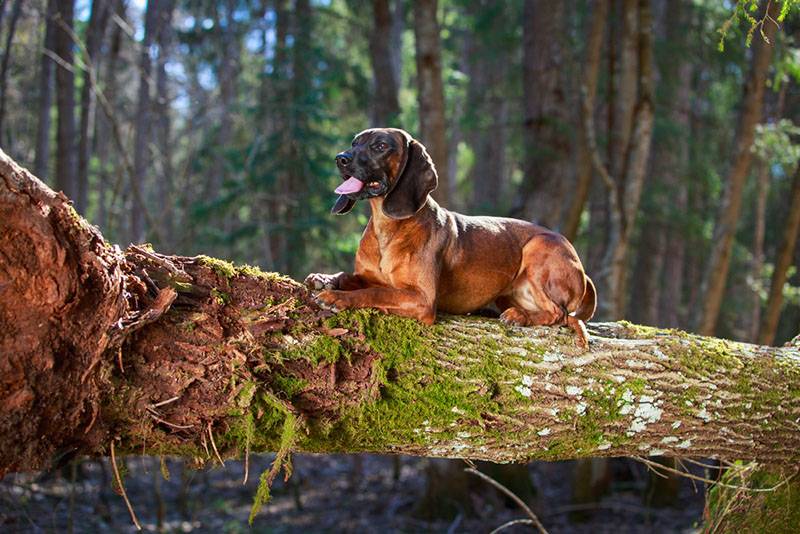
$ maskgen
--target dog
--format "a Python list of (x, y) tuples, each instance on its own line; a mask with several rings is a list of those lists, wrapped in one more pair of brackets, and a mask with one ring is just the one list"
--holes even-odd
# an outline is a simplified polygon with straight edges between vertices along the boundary
[(439, 183), (435, 166), (423, 145), (403, 130), (391, 128), (366, 129), (355, 136), (351, 148), (336, 155), (335, 160), (343, 181), (334, 191), (340, 195), (331, 211), (336, 214), (348, 213), (359, 199), (369, 201), (372, 213), (359, 245), (353, 273), (310, 274), (304, 282), (310, 289), (323, 290), (315, 297), (320, 304), (335, 311), (356, 308), (375, 308), (384, 312), (414, 318), (428, 325), (434, 323), (437, 311), (453, 314), (467, 314), (495, 304), (504, 323), (523, 326), (544, 325), (565, 325), (575, 330), (578, 346), (588, 347), (588, 336), (584, 323), (593, 317), (597, 299), (594, 284), (586, 274), (574, 248), (565, 237), (542, 226), (511, 218), (468, 216), (443, 209), (430, 195)]

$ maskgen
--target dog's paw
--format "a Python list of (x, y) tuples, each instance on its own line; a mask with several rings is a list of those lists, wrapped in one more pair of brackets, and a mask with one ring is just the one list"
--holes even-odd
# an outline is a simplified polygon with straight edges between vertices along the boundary
[(500, 316), (500, 320), (506, 324), (510, 325), (521, 326), (526, 326), (529, 324), (529, 320), (526, 314), (522, 311), (515, 307), (511, 307), (503, 311)]
[(333, 275), (318, 273), (311, 273), (305, 279), (304, 284), (309, 288), (313, 290), (326, 290), (337, 289), (337, 277)]
[(346, 300), (337, 294), (339, 292), (326, 289), (317, 294), (314, 298), (315, 302), (322, 308), (336, 313), (347, 308)]

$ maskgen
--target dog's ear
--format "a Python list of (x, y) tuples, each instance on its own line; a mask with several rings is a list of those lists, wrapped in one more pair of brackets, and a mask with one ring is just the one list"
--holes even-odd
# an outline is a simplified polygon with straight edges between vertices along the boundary
[(331, 213), (336, 214), (342, 215), (348, 213), (352, 209), (356, 202), (356, 201), (351, 199), (346, 195), (340, 195), (331, 210)]
[(394, 219), (402, 219), (410, 217), (422, 208), (429, 193), (436, 189), (438, 182), (438, 176), (433, 162), (422, 143), (411, 139), (407, 147), (406, 161), (403, 169), (392, 190), (387, 194), (383, 203), (383, 213)]

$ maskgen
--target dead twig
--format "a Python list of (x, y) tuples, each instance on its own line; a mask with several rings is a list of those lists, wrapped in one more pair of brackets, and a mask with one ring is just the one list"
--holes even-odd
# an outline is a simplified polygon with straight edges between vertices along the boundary
[(516, 519), (507, 522), (499, 526), (490, 532), (490, 534), (495, 534), (513, 526), (523, 524), (536, 526), (532, 519)]
[(209, 422), (207, 428), (208, 433), (213, 450), (216, 456), (222, 467), (225, 467), (224, 461), (222, 459), (219, 453), (215, 443), (211, 426), (211, 422)]
[(465, 469), (465, 471), (476, 476), (477, 476), (490, 484), (513, 500), (531, 519), (531, 523), (538, 529), (541, 534), (548, 534), (547, 530), (544, 527), (529, 506), (510, 490), (492, 478), (476, 469), (471, 467)]
[[(639, 461), (652, 468), (658, 469), (694, 480), (700, 481), (710, 485), (715, 485), (726, 488), (738, 490), (743, 490), (753, 492), (772, 492), (789, 483), (800, 471), (800, 470), (785, 478), (780, 482), (773, 486), (768, 488), (752, 488), (744, 486), (720, 482), (666, 466), (639, 456), (634, 456), (633, 459)], [(752, 466), (741, 468), (743, 470), (753, 470)]]
[(121, 495), (128, 509), (131, 519), (137, 530), (141, 531), (142, 529), (127, 495), (118, 469), (116, 461), (114, 441), (110, 441), (110, 452), (112, 467), (115, 479), (116, 482), (120, 490)]

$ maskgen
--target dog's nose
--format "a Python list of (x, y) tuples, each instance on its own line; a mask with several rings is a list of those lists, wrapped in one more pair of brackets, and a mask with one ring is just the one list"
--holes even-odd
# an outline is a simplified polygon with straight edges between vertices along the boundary
[(353, 158), (352, 154), (348, 152), (344, 152), (337, 154), (335, 158), (336, 162), (339, 167), (346, 167), (352, 162)]

